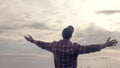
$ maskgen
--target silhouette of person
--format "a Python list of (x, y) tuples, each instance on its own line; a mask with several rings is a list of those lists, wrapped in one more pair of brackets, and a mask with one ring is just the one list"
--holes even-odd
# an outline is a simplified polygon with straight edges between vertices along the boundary
[(25, 39), (30, 42), (35, 44), (39, 47), (43, 49), (45, 49), (53, 53), (54, 57), (55, 68), (77, 68), (77, 59), (79, 54), (84, 54), (93, 52), (97, 52), (104, 48), (113, 46), (117, 46), (116, 45), (118, 41), (116, 39), (112, 40), (111, 41), (109, 37), (106, 42), (102, 44), (98, 44), (86, 45), (84, 46), (77, 43), (73, 43), (70, 41), (70, 37), (71, 38), (74, 31), (74, 30), (73, 26), (69, 26), (63, 29), (65, 30), (62, 31), (62, 35), (63, 39), (58, 41), (54, 41), (50, 43), (46, 42), (33, 39), (30, 35), (26, 36), (24, 36)]

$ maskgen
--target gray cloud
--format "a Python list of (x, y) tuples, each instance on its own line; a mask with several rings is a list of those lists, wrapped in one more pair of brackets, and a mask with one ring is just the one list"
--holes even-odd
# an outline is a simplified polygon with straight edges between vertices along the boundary
[[(16, 30), (16, 31), (21, 28), (26, 28), (26, 27), (30, 28), (34, 28), (38, 30), (39, 29), (43, 30), (43, 29), (47, 30), (45, 29), (51, 29), (52, 31), (52, 28), (49, 28), (48, 24), (43, 24), (46, 23), (42, 21), (47, 20), (48, 20), (50, 16), (56, 14), (57, 9), (56, 11), (55, 8), (53, 4), (51, 4), (51, 1), (47, 0), (35, 0), (37, 1), (31, 0), (24, 0), (26, 1), (22, 0), (21, 1), (15, 0), (11, 1), (7, 0), (1, 1), (3, 0), (0, 0), (0, 14), (1, 12), (0, 21), (1, 19), (0, 24), (0, 33), (4, 33), (8, 31), (8, 32), (12, 30)], [(53, 10), (54, 8), (54, 12)]]
[(22, 53), (15, 51), (17, 52), (4, 52), (3, 50), (3, 53), (0, 53), (0, 58), (1, 62), (0, 60), (0, 66), (3, 68), (17, 68), (15, 67), (19, 68), (23, 67), (21, 68), (41, 68), (39, 67), (46, 68), (53, 68), (54, 66), (52, 57), (49, 53), (49, 56), (48, 53), (46, 58), (46, 55), (42, 55), (30, 53)]
[(104, 14), (109, 15), (113, 14), (120, 13), (120, 10), (103, 10), (95, 12), (98, 14)]
[(43, 23), (39, 22), (41, 23), (35, 23), (28, 25), (30, 24), (22, 26), (23, 27), (27, 27), (32, 28), (39, 29), (43, 30), (50, 29), (46, 24), (45, 25), (43, 21)]
[[(103, 29), (99, 27), (94, 24), (90, 24), (89, 27), (84, 30), (79, 32), (77, 30), (77, 32), (74, 37), (76, 38), (79, 43), (84, 44), (100, 44), (98, 43), (102, 44), (100, 43), (106, 43), (104, 42), (108, 39), (107, 38), (111, 37), (111, 39), (118, 39), (116, 40), (120, 41), (119, 36), (120, 38), (120, 32), (112, 31), (108, 31)], [(119, 44), (120, 46), (120, 43), (118, 43), (118, 46), (112, 48), (118, 48), (119, 49), (120, 48)]]
[(9, 25), (6, 26), (4, 25), (0, 27), (0, 33), (5, 33), (10, 30), (15, 30), (20, 27), (12, 26), (7, 26)]

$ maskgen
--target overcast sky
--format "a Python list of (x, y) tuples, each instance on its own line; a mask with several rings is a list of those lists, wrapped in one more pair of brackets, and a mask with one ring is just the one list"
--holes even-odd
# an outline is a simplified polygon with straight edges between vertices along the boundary
[[(21, 66), (22, 68), (27, 67), (23, 64), (19, 64), (22, 62), (29, 65), (33, 65), (33, 67), (39, 68), (39, 64), (46, 68), (44, 64), (46, 63), (49, 65), (47, 66), (52, 65), (51, 67), (55, 67), (53, 65), (53, 61), (51, 60), (52, 56), (52, 54), (50, 54), (45, 51), (43, 51), (36, 46), (24, 40), (23, 36), (29, 34), (33, 36), (33, 38), (41, 40), (48, 42), (50, 42), (54, 40), (58, 40), (62, 38), (61, 35), (62, 30), (67, 26), (70, 25), (74, 26), (75, 30), (75, 31), (71, 40), (71, 41), (80, 43), (81, 44), (103, 43), (104, 43), (106, 39), (110, 36), (114, 39), (115, 38), (120, 41), (120, 5), (120, 1), (118, 0), (0, 0), (0, 59), (2, 59), (2, 61), (0, 61), (0, 67), (2, 64), (3, 68), (8, 68), (12, 64), (11, 68), (18, 68)], [(119, 46), (111, 48), (107, 50), (111, 52), (116, 54), (116, 53), (116, 49), (114, 53), (114, 48), (117, 48), (119, 53)], [(10, 65), (10, 62), (6, 62), (13, 59), (16, 58)], [(30, 60), (27, 63), (22, 60)], [(51, 57), (49, 57), (45, 58), (46, 54)], [(39, 53), (43, 53), (43, 56), (39, 55)], [(43, 63), (41, 63), (42, 59), (45, 59), (42, 61), (46, 61)], [(49, 60), (51, 62), (46, 62)], [(35, 61), (35, 60), (39, 60), (40, 61)], [(28, 63), (31, 62), (33, 61), (33, 63)], [(6, 63), (8, 64), (6, 66), (5, 62)], [(12, 59), (9, 57), (13, 57)]]

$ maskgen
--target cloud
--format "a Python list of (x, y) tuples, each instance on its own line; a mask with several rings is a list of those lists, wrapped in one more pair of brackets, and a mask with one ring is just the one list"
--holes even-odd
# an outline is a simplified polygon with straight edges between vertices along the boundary
[[(61, 29), (57, 26), (60, 24), (56, 22), (61, 22), (55, 19), (58, 19), (56, 15), (57, 14), (59, 14), (59, 10), (55, 10), (58, 8), (52, 3), (55, 1), (43, 0), (35, 0), (37, 1), (31, 0), (24, 0), (26, 1), (22, 0), (21, 1), (15, 0), (11, 0), (13, 1), (6, 0), (4, 1), (0, 0), (0, 5), (1, 3), (0, 10), (1, 15), (0, 18), (0, 34), (1, 32), (0, 37), (2, 39), (9, 39), (14, 40), (15, 38), (15, 41), (17, 36), (17, 40), (19, 36), (20, 38), (20, 34), (30, 34), (31, 31), (34, 35), (39, 31), (45, 35), (45, 31), (49, 33), (49, 34), (52, 33), (48, 31), (54, 31), (52, 32), (57, 31)], [(35, 32), (36, 30), (37, 32)], [(53, 35), (54, 37), (54, 34)]]
[(104, 14), (108, 15), (115, 14), (119, 14), (120, 12), (120, 10), (103, 10), (95, 12), (98, 14)]
[[(108, 31), (101, 28), (92, 23), (93, 24), (89, 24), (89, 25), (86, 29), (81, 31), (77, 31), (75, 35), (73, 36), (76, 37), (72, 40), (76, 41), (81, 44), (101, 44), (106, 43), (104, 42), (108, 39), (107, 38), (111, 37), (111, 39), (118, 39), (116, 40), (120, 41), (119, 36), (120, 38), (120, 32), (114, 31)], [(114, 48), (119, 48), (120, 43), (117, 44), (119, 45)]]
[(9, 30), (13, 30), (17, 28), (16, 27), (6, 26), (1, 26), (0, 29), (0, 33), (3, 33)]
[(41, 30), (50, 30), (49, 26), (43, 22), (37, 22), (39, 23), (28, 24), (27, 26), (27, 24), (21, 27), (25, 28), (23, 27), (33, 28)]
[(14, 52), (10, 51), (9, 52), (7, 51), (3, 51), (1, 52), (0, 53), (0, 58), (1, 62), (0, 60), (0, 66), (3, 68), (17, 68), (15, 67), (19, 68), (23, 67), (21, 68), (38, 68), (42, 67), (46, 68), (50, 67), (48, 68), (53, 68), (54, 66), (53, 61), (53, 57), (49, 54), (44, 55), (46, 54), (39, 54), (27, 53), (23, 53), (16, 51), (12, 51)]
[[(60, 39), (61, 36), (60, 33), (64, 27), (70, 24), (77, 26), (81, 25), (80, 17), (72, 15), (74, 12), (74, 8), (79, 5), (80, 6), (78, 2), (82, 3), (80, 2), (82, 1), (74, 1), (72, 0), (68, 2), (69, 1), (63, 1), (65, 0), (60, 1), (56, 1), (42, 0), (35, 0), (37, 1), (31, 0), (20, 0), (22, 1), (15, 0), (11, 1), (7, 0), (4, 1), (0, 0), (0, 2), (2, 6), (0, 6), (0, 14), (1, 12), (0, 21), (0, 37), (1, 39), (12, 40), (23, 40), (23, 35), (30, 34), (41, 39), (48, 40), (48, 38), (51, 40), (56, 39)], [(90, 25), (90, 27), (85, 30), (76, 32), (75, 36), (74, 41), (79, 41), (89, 43), (99, 42), (100, 44), (100, 41), (104, 41), (108, 36), (112, 36), (113, 37), (118, 36), (119, 38), (119, 32), (113, 32), (107, 31), (96, 26), (97, 25), (84, 24), (80, 29), (87, 28), (84, 26), (88, 26)], [(110, 14), (115, 13), (119, 13), (119, 10), (104, 10), (96, 12), (99, 13), (108, 13)], [(67, 7), (68, 5), (73, 6), (74, 7)], [(100, 38), (98, 39), (100, 40), (96, 40), (96, 37)], [(76, 23), (77, 21), (79, 23)], [(75, 29), (78, 30), (78, 28)], [(71, 3), (74, 2), (73, 4)], [(77, 38), (80, 37), (79, 39)], [(7, 2), (7, 6), (6, 4)], [(77, 2), (77, 6), (76, 4)], [(67, 5), (65, 5), (66, 3)], [(74, 21), (75, 23), (73, 23)], [(60, 36), (58, 36), (59, 34)]]
[[(75, 27), (76, 32), (74, 37), (73, 38), (74, 41), (80, 43), (85, 44), (96, 43), (100, 43), (104, 42), (107, 37), (110, 36), (119, 38), (120, 37), (120, 33), (119, 32), (115, 32), (107, 31), (101, 28), (100, 28), (93, 24), (82, 24), (89, 21), (85, 18), (89, 18), (90, 20), (89, 16), (85, 16), (90, 14), (86, 12), (84, 12), (84, 7), (81, 8), (82, 5), (81, 1), (75, 0), (76, 1), (72, 0), (68, 1), (69, 0), (63, 1), (65, 0), (10, 0), (0, 0), (0, 45), (0, 64), (1, 68), (46, 68), (54, 68), (53, 60), (53, 56), (49, 54), (49, 53), (26, 41), (25, 40), (23, 37), (23, 35), (31, 34), (35, 39), (39, 39), (47, 42), (48, 41), (58, 40), (61, 39), (61, 35), (60, 35), (63, 28), (71, 24), (80, 27)], [(113, 12), (110, 14), (119, 13), (119, 11), (118, 11), (117, 12)], [(89, 60), (86, 60), (83, 64), (84, 64)], [(99, 12), (102, 13), (107, 14), (104, 12)], [(79, 30), (78, 28), (82, 29), (84, 30)], [(89, 59), (93, 62), (91, 59), (91, 56)], [(87, 29), (86, 26), (89, 26)], [(94, 67), (97, 68), (99, 67)]]

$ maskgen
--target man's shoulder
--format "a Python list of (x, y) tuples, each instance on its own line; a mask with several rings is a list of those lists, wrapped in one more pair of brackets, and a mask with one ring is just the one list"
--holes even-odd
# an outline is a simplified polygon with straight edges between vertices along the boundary
[(72, 44), (77, 46), (79, 45), (81, 45), (75, 42)]

